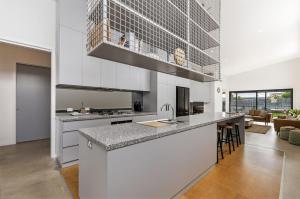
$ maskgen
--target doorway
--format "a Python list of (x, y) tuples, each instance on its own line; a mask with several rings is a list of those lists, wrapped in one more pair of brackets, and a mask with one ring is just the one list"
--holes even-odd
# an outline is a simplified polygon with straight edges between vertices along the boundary
[(50, 68), (35, 66), (21, 64), (17, 64), (16, 77), (16, 120), (16, 143), (45, 139), (50, 138), (51, 122), (51, 70)]

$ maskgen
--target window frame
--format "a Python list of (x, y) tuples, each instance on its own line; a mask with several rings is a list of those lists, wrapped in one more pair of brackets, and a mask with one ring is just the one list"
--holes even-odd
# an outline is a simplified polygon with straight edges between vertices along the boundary
[[(237, 99), (238, 94), (241, 93), (256, 93), (256, 105), (255, 109), (257, 110), (258, 106), (258, 93), (265, 93), (265, 103), (264, 110), (266, 110), (267, 106), (267, 93), (270, 92), (291, 92), (291, 109), (293, 109), (294, 103), (293, 98), (294, 94), (293, 92), (293, 88), (289, 88), (287, 89), (276, 89), (258, 90), (253, 90), (235, 91), (229, 91), (229, 112), (231, 112), (232, 103), (231, 105), (232, 99), (232, 94), (236, 94), (235, 95)], [(236, 99), (235, 105), (235, 109), (237, 113), (238, 108), (237, 104), (238, 104)]]

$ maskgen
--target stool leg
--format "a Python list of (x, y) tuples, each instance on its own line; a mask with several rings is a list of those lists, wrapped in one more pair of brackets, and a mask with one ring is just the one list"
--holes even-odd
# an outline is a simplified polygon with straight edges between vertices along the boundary
[(240, 140), (239, 129), (239, 128), (236, 124), (235, 128), (236, 138), (237, 147), (239, 147), (239, 144), (241, 144)]
[(233, 139), (232, 130), (230, 128), (230, 135), (233, 149), (233, 151), (235, 151), (234, 140)]
[(226, 138), (226, 143), (228, 143), (229, 148), (229, 152), (231, 155), (231, 149), (230, 138), (229, 129), (227, 129)]
[(219, 135), (218, 133), (217, 144), (217, 164), (219, 161), (219, 156), (218, 158), (219, 151), (218, 153), (219, 140)]

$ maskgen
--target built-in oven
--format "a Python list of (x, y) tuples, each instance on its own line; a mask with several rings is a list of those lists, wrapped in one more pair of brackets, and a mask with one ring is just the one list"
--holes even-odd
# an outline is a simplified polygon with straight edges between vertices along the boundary
[(204, 102), (191, 102), (190, 105), (190, 115), (200, 114), (204, 113)]

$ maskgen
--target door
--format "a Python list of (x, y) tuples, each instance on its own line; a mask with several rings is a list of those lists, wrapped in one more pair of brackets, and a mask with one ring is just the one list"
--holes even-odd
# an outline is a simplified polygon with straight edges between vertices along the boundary
[(17, 71), (16, 100), (16, 105), (17, 109), (16, 114), (16, 141), (19, 142), (30, 141), (42, 139), (50, 138), (50, 126), (51, 82), (51, 72), (50, 68), (22, 65), (17, 63)]

